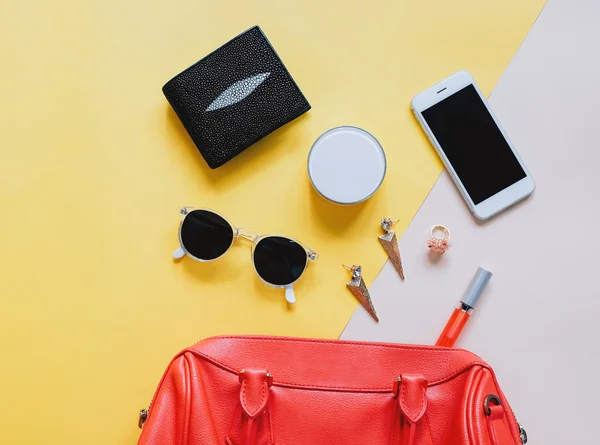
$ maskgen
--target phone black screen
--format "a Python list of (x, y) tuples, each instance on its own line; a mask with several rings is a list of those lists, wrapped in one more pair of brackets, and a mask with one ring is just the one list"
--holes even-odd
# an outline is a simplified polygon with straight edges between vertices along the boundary
[(525, 173), (473, 85), (469, 85), (422, 112), (423, 116), (449, 161), (474, 203), (478, 204), (513, 184), (526, 177)]

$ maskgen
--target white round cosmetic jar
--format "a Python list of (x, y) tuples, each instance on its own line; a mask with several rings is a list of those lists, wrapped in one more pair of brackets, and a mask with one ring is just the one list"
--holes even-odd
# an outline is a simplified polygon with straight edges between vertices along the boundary
[(380, 187), (385, 177), (387, 166), (385, 153), (381, 145), (375, 137), (368, 132), (360, 128), (351, 126), (340, 126), (329, 130), (320, 136), (312, 146), (308, 159), (308, 172), (312, 185), (321, 196), (334, 203), (342, 205), (351, 205), (360, 203), (371, 197)]

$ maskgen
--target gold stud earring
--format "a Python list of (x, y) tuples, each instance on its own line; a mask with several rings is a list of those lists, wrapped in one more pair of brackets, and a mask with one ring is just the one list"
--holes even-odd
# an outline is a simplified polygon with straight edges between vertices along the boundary
[(383, 218), (381, 222), (382, 229), (386, 232), (384, 235), (379, 236), (379, 240), (384, 248), (390, 260), (399, 274), (401, 279), (404, 280), (405, 278), (396, 235), (392, 228), (399, 220), (393, 221), (389, 218)]
[(378, 323), (379, 319), (377, 315), (368, 290), (362, 276), (362, 266), (358, 265), (354, 265), (351, 267), (344, 265), (343, 266), (352, 272), (352, 280), (346, 285)]

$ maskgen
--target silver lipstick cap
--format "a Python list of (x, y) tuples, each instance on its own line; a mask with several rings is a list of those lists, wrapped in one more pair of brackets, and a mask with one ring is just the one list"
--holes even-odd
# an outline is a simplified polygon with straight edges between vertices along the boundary
[(475, 307), (484, 289), (488, 283), (492, 276), (492, 273), (480, 267), (479, 267), (476, 272), (469, 285), (465, 291), (462, 298), (461, 297), (461, 302), (467, 305), (472, 308)]

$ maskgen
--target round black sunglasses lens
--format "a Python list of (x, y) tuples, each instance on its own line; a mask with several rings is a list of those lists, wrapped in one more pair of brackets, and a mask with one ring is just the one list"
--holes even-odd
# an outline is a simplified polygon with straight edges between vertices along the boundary
[(254, 262), (258, 275), (268, 283), (279, 286), (284, 286), (295, 282), (305, 270), (307, 261), (307, 254), (304, 248), (296, 242), (287, 238), (274, 236), (262, 239), (255, 247), (254, 252)]
[(208, 261), (213, 260), (223, 255), (232, 246), (234, 234), (231, 225), (222, 217), (212, 212), (204, 210), (192, 210), (184, 219), (181, 228), (181, 241), (184, 247), (190, 254), (199, 259)]

